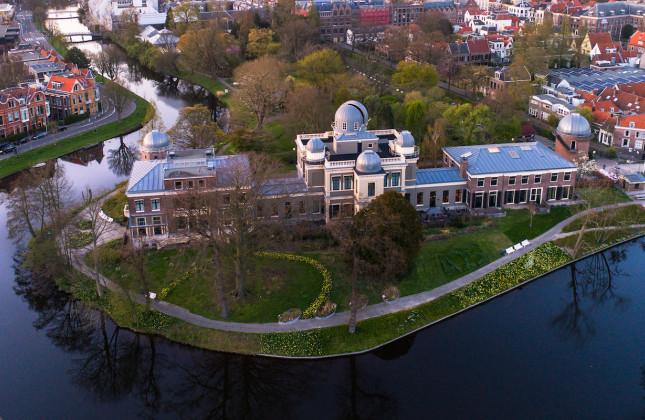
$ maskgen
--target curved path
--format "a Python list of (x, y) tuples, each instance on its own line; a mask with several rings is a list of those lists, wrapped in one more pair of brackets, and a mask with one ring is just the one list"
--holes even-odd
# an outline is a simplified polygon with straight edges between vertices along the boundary
[[(364, 320), (411, 309), (434, 300), (473, 282), (499, 267), (510, 262), (543, 244), (558, 237), (564, 227), (573, 221), (588, 214), (604, 210), (639, 204), (639, 202), (630, 201), (591, 209), (580, 212), (560, 222), (541, 235), (533, 239), (529, 245), (509, 255), (504, 256), (489, 264), (460, 278), (428, 291), (402, 297), (390, 303), (381, 303), (370, 305), (358, 312), (358, 321)], [(163, 301), (151, 301), (151, 307), (160, 312), (197, 326), (225, 331), (249, 333), (264, 333), (298, 331), (344, 325), (348, 323), (349, 312), (338, 313), (331, 318), (319, 320), (315, 319), (300, 320), (292, 324), (266, 323), (244, 323), (215, 320), (195, 314), (179, 306)], [(93, 280), (96, 276), (95, 271), (86, 265), (83, 257), (88, 251), (88, 247), (75, 251), (73, 258), (73, 264), (75, 268)], [(102, 243), (123, 237), (124, 228), (120, 226), (116, 227), (101, 239)], [(109, 279), (99, 274), (99, 278), (103, 285), (113, 291), (124, 294), (124, 289)], [(136, 302), (145, 304), (145, 297), (140, 294), (128, 292)]]

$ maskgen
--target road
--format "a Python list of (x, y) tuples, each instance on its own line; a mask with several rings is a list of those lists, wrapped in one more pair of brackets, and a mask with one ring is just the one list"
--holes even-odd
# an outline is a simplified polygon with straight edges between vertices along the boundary
[[(49, 134), (37, 140), (32, 140), (25, 144), (17, 145), (16, 152), (4, 155), (0, 155), (0, 161), (7, 159), (12, 156), (47, 145), (56, 143), (71, 137), (94, 130), (98, 127), (120, 120), (118, 119), (114, 108), (105, 98), (103, 101), (104, 110), (98, 114), (91, 116), (89, 119), (65, 126), (64, 131), (60, 131), (56, 133)], [(45, 48), (51, 49), (52, 48), (43, 34), (36, 29), (32, 21), (32, 13), (28, 11), (21, 11), (16, 14), (16, 18), (19, 22), (21, 27), (21, 40), (24, 42), (36, 43)], [(130, 101), (123, 112), (120, 118), (124, 118), (132, 114), (136, 108), (134, 101)]]

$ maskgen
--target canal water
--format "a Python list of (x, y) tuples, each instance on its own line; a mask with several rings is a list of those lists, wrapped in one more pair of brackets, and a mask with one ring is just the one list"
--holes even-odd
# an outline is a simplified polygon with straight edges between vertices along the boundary
[[(17, 246), (7, 238), (7, 208), (0, 205), (0, 418), (16, 419), (215, 418), (247, 419), (280, 418), (334, 419), (455, 418), (642, 418), (645, 412), (645, 239), (635, 240), (562, 269), (488, 303), (366, 355), (317, 361), (292, 361), (231, 355), (201, 350), (121, 329), (100, 313), (84, 307), (46, 281), (34, 278), (16, 265)], [(76, 195), (87, 185), (95, 190), (110, 188), (128, 175), (110, 165), (110, 153), (121, 146), (118, 138), (59, 159)], [(125, 66), (130, 89), (155, 102), (167, 128), (174, 124), (180, 107), (205, 100), (196, 89)], [(139, 132), (124, 137), (127, 145), (137, 147)], [(98, 44), (81, 44), (88, 48), (99, 48)]]

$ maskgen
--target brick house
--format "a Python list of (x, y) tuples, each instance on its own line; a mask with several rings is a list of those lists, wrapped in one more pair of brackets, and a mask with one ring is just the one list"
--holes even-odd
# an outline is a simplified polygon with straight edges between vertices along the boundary
[(44, 90), (40, 87), (36, 85), (25, 85), (21, 86), (9, 88), (0, 91), (0, 137), (6, 137), (20, 134), (21, 133), (29, 133), (46, 127), (47, 119), (50, 111)]
[[(296, 135), (296, 175), (271, 179), (260, 187), (262, 198), (255, 215), (268, 220), (276, 218), (325, 222), (338, 218), (349, 217), (367, 206), (375, 198), (387, 191), (400, 192), (419, 213), (429, 215), (444, 214), (457, 211), (500, 212), (503, 207), (521, 207), (533, 203), (540, 206), (565, 203), (573, 197), (576, 165), (539, 143), (525, 143), (450, 147), (444, 148), (444, 168), (418, 169), (418, 148), (410, 132), (392, 129), (367, 130), (368, 110), (358, 101), (347, 101), (338, 108), (330, 131)], [(189, 231), (191, 227), (179, 219), (185, 218), (185, 209), (177, 208), (175, 198), (194, 190), (226, 194), (231, 172), (249, 164), (246, 155), (215, 156), (212, 150), (171, 150), (166, 135), (155, 131), (145, 136), (142, 146), (142, 156), (152, 159), (135, 162), (126, 191), (128, 202), (127, 214), (131, 236), (155, 240), (171, 234)]]
[(46, 94), (50, 103), (51, 111), (51, 115), (53, 119), (63, 120), (67, 117), (74, 115), (94, 114), (99, 111), (100, 96), (100, 92), (91, 71), (85, 69), (82, 74), (52, 75), (47, 84)]
[(614, 127), (613, 136), (613, 146), (628, 149), (643, 151), (644, 149), (645, 133), (645, 115), (641, 114), (639, 115), (631, 115), (620, 117)]

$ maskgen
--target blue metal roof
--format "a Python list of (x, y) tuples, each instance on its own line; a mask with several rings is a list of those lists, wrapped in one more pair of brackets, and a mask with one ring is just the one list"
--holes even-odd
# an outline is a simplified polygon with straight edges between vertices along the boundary
[[(164, 189), (164, 165), (160, 162), (151, 169), (136, 182), (126, 191), (129, 193), (141, 193), (163, 191)], [(133, 168), (133, 173), (136, 169), (138, 168)], [(138, 162), (135, 162), (135, 167), (136, 165)]]
[(467, 181), (459, 174), (459, 169), (452, 167), (448, 168), (441, 168), (421, 169), (416, 172), (416, 185), (435, 184), (457, 182), (463, 182)]
[(463, 155), (467, 155), (468, 163), (468, 172), (472, 175), (495, 173), (536, 171), (558, 169), (572, 169), (577, 168), (573, 163), (538, 142), (513, 144), (480, 145), (449, 147), (443, 149), (458, 163)]
[(632, 174), (628, 174), (624, 176), (628, 182), (633, 183), (645, 183), (645, 176), (644, 176), (640, 173), (634, 173)]

